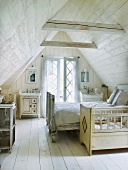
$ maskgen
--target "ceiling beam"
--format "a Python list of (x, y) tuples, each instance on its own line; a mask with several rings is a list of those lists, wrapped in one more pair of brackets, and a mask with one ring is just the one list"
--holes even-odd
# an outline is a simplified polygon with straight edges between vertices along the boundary
[(61, 47), (76, 48), (95, 48), (96, 49), (97, 48), (94, 43), (87, 43), (73, 42), (68, 42), (54, 41), (43, 41), (41, 44), (41, 46), (46, 46), (57, 47)]
[(66, 31), (96, 31), (100, 32), (98, 31), (113, 33), (125, 33), (124, 29), (118, 24), (110, 24), (96, 23), (82, 22), (68, 21), (54, 20), (50, 20), (46, 22), (42, 28), (44, 30), (49, 30)]

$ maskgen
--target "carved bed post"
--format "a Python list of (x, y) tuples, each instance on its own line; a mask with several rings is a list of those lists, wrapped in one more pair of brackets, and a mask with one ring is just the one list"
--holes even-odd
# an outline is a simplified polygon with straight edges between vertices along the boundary
[(49, 114), (50, 110), (49, 108), (50, 98), (50, 94), (51, 93), (47, 92), (46, 101), (46, 121), (48, 126), (49, 124), (49, 120), (50, 122), (49, 116), (50, 112)]
[(52, 142), (55, 143), (56, 141), (56, 130), (55, 119), (54, 115), (55, 117), (54, 112), (54, 108), (55, 100), (55, 96), (53, 95), (51, 95), (50, 100), (51, 107), (50, 112), (50, 131), (52, 139)]

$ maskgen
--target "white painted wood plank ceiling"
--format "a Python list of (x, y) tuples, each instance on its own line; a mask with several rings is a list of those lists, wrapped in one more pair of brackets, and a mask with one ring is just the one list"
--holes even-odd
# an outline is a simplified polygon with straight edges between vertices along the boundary
[(43, 47), (40, 47), (40, 43), (50, 34), (48, 31), (42, 31), (41, 29), (44, 24), (48, 20), (59, 10), (63, 7), (67, 1), (68, 0), (63, 0), (60, 4), (59, 2), (61, 1), (57, 0), (35, 0), (4, 0), (0, 0), (0, 85), (1, 85), (21, 67), (28, 61), (32, 58), (32, 61), (38, 55), (40, 51), (42, 51)]
[(104, 84), (111, 86), (114, 86), (119, 83), (128, 83), (128, 0), (62, 0), (64, 1), (56, 0), (0, 0), (0, 86), (13, 75), (17, 71), (26, 63), (33, 60), (43, 49), (40, 45), (44, 40), (52, 40), (56, 32), (45, 31), (41, 29), (46, 22), (50, 19), (55, 20), (75, 21), (84, 22), (100, 23), (109, 24), (120, 24), (125, 31), (125, 34), (113, 34), (101, 32), (76, 32), (71, 31), (66, 32), (67, 34), (73, 42), (81, 42), (85, 43), (90, 42), (94, 42), (98, 48), (96, 49), (79, 49), (87, 61), (94, 70)]
[[(58, 20), (61, 18), (58, 16), (62, 16), (61, 19), (64, 20), (78, 21), (87, 22), (115, 24), (120, 24), (125, 31), (127, 33), (123, 34), (110, 34), (103, 32), (96, 33), (84, 32), (79, 33), (71, 32), (67, 32), (68, 35), (72, 41), (93, 42), (95, 43), (98, 49), (79, 49), (80, 51), (94, 70), (104, 84), (111, 86), (114, 86), (119, 83), (128, 83), (128, 33), (127, 35), (128, 29), (128, 1), (126, 0), (121, 1), (117, 0), (111, 1), (113, 0), (104, 1), (106, 0), (100, 1), (102, 0), (92, 0), (80, 1), (79, 5), (78, 6), (78, 1), (73, 0), (71, 4), (71, 0), (54, 18), (51, 19)], [(63, 13), (68, 13), (69, 14), (67, 19)]]

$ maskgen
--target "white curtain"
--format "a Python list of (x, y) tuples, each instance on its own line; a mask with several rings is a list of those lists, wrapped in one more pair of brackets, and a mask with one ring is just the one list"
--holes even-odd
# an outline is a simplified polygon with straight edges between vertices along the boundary
[(41, 106), (42, 108), (41, 107), (42, 111), (42, 116), (45, 117), (46, 117), (46, 101), (47, 87), (47, 58), (44, 56), (43, 55), (42, 62), (42, 81), (41, 88), (42, 86), (41, 90), (42, 102)]
[[(41, 90), (41, 94), (42, 102), (41, 106), (42, 108), (41, 107), (42, 111), (42, 116), (45, 117), (46, 117), (46, 97), (48, 84), (47, 79), (47, 62), (48, 62), (50, 57), (45, 57), (45, 55), (42, 59), (42, 81), (41, 88), (42, 86)], [(74, 68), (75, 72), (74, 70), (75, 74), (75, 91), (74, 95), (75, 99), (75, 102), (80, 102), (80, 99), (79, 90), (80, 92), (79, 87), (80, 89), (79, 83), (80, 85), (79, 76), (79, 65), (78, 61), (79, 63), (79, 59), (78, 57), (74, 57), (75, 62), (76, 60), (75, 64), (76, 63)]]
[(76, 64), (74, 69), (76, 70), (75, 73), (75, 102), (80, 102), (81, 101), (80, 98), (80, 85), (79, 72), (79, 57), (75, 57)]

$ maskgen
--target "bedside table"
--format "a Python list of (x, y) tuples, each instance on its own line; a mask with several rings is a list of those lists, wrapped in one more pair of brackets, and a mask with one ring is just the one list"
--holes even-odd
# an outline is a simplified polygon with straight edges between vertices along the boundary
[(83, 102), (89, 102), (98, 101), (102, 101), (103, 97), (103, 93), (97, 94), (86, 94), (82, 93), (82, 98)]

